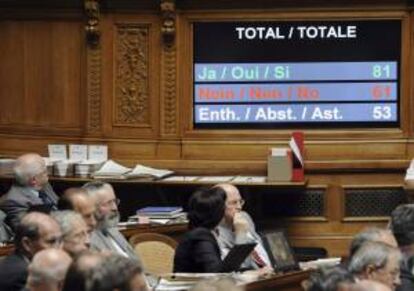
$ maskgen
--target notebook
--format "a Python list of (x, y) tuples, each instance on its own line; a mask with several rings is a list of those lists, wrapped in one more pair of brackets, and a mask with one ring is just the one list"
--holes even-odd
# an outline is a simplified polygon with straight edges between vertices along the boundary
[(251, 243), (241, 244), (234, 245), (234, 246), (227, 255), (224, 259), (222, 272), (230, 272), (237, 271), (240, 267), (241, 265), (250, 254), (253, 250), (255, 248), (256, 244), (255, 242)]

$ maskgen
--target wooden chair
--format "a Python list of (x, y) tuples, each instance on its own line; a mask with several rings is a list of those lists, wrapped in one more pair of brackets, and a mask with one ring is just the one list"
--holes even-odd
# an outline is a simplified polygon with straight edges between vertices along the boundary
[(176, 248), (178, 244), (175, 240), (165, 235), (160, 234), (156, 233), (140, 233), (132, 236), (129, 240), (135, 251), (142, 261), (144, 270), (149, 273), (153, 274), (157, 274), (170, 273), (173, 271), (173, 262)]

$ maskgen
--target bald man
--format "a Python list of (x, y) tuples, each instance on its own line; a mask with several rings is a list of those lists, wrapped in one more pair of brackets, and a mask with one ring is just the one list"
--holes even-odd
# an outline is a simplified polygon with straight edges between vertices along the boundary
[(22, 217), (32, 208), (41, 205), (45, 205), (44, 209), (57, 209), (57, 197), (52, 188), (48, 182), (48, 175), (45, 162), (40, 155), (33, 153), (21, 155), (17, 160), (14, 167), (15, 183), (11, 188), (6, 195), (3, 196), (0, 202), (0, 209), (4, 211), (7, 214), (6, 221), (11, 228), (15, 230)]
[(95, 229), (97, 222), (95, 216), (96, 207), (95, 206), (95, 201), (87, 194), (87, 190), (82, 188), (68, 188), (60, 198), (58, 202), (58, 210), (72, 210), (78, 212), (83, 218), (88, 228), (88, 232), (91, 233)]
[(29, 273), (26, 288), (31, 291), (58, 291), (62, 290), (64, 280), (68, 269), (72, 261), (71, 257), (64, 251), (59, 249), (47, 249), (39, 252), (34, 256), (32, 261), (29, 266)]
[(256, 242), (257, 244), (254, 251), (251, 256), (248, 257), (242, 265), (242, 268), (251, 269), (258, 269), (267, 268), (271, 269), (271, 263), (268, 255), (263, 246), (262, 240), (257, 233), (253, 222), (250, 216), (242, 210), (244, 203), (239, 191), (234, 185), (228, 184), (219, 184), (213, 187), (219, 187), (223, 189), (226, 194), (225, 211), (224, 218), (218, 227), (219, 232), (218, 241), (223, 257), (225, 257), (230, 250), (235, 244), (239, 244), (251, 242)]
[(16, 229), (15, 238), (15, 252), (0, 261), (0, 290), (6, 290), (10, 291), (15, 290), (20, 290), (25, 286), (28, 273), (28, 266), (34, 255), (42, 250), (50, 248), (60, 248), (62, 235), (59, 226), (55, 220), (48, 215), (42, 213), (32, 212), (23, 217), (20, 223)]

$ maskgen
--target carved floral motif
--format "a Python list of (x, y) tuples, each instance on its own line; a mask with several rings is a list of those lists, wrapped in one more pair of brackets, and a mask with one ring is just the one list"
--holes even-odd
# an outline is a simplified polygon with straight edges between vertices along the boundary
[(115, 124), (122, 125), (147, 126), (149, 123), (149, 103), (148, 64), (148, 50), (149, 34), (148, 27), (132, 25), (122, 25), (117, 27), (116, 48), (116, 59), (115, 114)]

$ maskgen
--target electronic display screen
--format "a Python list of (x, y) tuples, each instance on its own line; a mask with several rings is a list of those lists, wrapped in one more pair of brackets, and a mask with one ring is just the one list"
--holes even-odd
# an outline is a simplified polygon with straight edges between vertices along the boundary
[(385, 127), (398, 127), (400, 118), (399, 112), (401, 40), (401, 20), (342, 20), (336, 21), (198, 22), (193, 24), (194, 39), (193, 88), (193, 128), (229, 129), (234, 128), (259, 129), (292, 128)]

